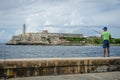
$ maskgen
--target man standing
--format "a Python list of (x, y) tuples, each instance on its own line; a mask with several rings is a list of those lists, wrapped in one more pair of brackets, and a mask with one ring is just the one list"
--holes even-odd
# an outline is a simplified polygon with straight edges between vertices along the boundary
[(103, 38), (103, 42), (104, 54), (104, 58), (106, 55), (106, 50), (108, 54), (108, 57), (110, 57), (110, 47), (109, 49), (110, 45), (109, 46), (110, 42), (109, 42), (111, 38), (111, 36), (110, 32), (107, 31), (107, 27), (104, 27), (103, 30), (101, 37)]

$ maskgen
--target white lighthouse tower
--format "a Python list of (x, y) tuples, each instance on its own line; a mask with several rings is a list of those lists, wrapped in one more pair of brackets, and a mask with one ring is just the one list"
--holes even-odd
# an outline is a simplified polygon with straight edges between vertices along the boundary
[(26, 42), (26, 27), (24, 23), (23, 26), (23, 42)]
[(24, 23), (23, 25), (23, 34), (24, 38), (26, 34), (26, 27)]

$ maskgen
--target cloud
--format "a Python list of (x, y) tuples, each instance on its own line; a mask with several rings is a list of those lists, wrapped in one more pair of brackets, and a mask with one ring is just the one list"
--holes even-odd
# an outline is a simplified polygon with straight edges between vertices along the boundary
[(120, 16), (117, 16), (120, 14), (120, 10), (113, 10), (111, 11), (99, 14), (95, 16), (94, 17), (95, 24), (100, 24), (98, 25), (102, 24), (106, 25), (104, 24), (113, 25), (111, 26), (115, 25), (119, 25), (120, 23), (119, 24)]
[(8, 33), (4, 30), (0, 30), (0, 42), (7, 42), (9, 38), (10, 40), (11, 36), (10, 38), (11, 34), (9, 34), (9, 31)]
[(0, 33), (0, 38), (4, 37), (4, 35), (5, 31), (3, 29)]
[[(109, 28), (114, 29), (113, 33), (116, 33), (115, 30), (119, 31), (118, 26), (120, 25), (119, 20), (120, 22), (120, 15), (119, 17), (120, 11), (120, 0), (16, 0), (1, 0), (0, 7), (0, 29), (4, 30), (5, 32), (9, 30), (9, 31), (12, 35), (19, 34), (20, 34), (22, 29), (22, 26), (25, 22), (27, 29), (27, 31), (30, 32), (40, 32), (45, 29), (47, 29), (51, 31), (52, 32), (63, 32), (78, 33), (82, 33), (86, 35), (94, 35), (93, 31), (90, 29), (91, 30), (87, 30), (86, 26), (89, 26), (89, 28), (96, 28), (97, 30), (102, 29), (103, 26), (109, 26)], [(8, 34), (6, 34), (6, 36), (11, 36)]]
[[(104, 25), (105, 23), (104, 21), (108, 21), (109, 22), (105, 22), (108, 24), (111, 24), (111, 22), (113, 23), (116, 18), (114, 14), (117, 13), (116, 16), (118, 16), (119, 12), (118, 10), (114, 10), (115, 7), (116, 9), (116, 5), (114, 5), (118, 2), (116, 1), (110, 1), (106, 0), (104, 3), (104, 4), (101, 2), (92, 0), (91, 2), (87, 0), (83, 1), (84, 0), (78, 0), (73, 2), (72, 0), (67, 0), (67, 1), (63, 3), (58, 0), (58, 2), (56, 2), (56, 1), (52, 3), (53, 2), (49, 2), (45, 3), (44, 1), (41, 2), (45, 4), (43, 5), (42, 3), (41, 7), (42, 6), (41, 10), (45, 10), (43, 12), (37, 13), (42, 17), (40, 22), (35, 24), (46, 25), (95, 25), (99, 24), (100, 25)], [(35, 7), (32, 6), (36, 5), (39, 9), (40, 6), (36, 3), (31, 6), (28, 6), (31, 8), (32, 7), (33, 10), (39, 10)], [(41, 17), (35, 16), (33, 16), (39, 19)], [(33, 22), (35, 21), (33, 20), (35, 19), (31, 18)], [(51, 3), (54, 4), (54, 5), (49, 4)], [(42, 22), (43, 22), (43, 24), (39, 23)], [(108, 6), (106, 9), (106, 5)], [(58, 4), (60, 5), (56, 5), (57, 4), (60, 3)], [(116, 20), (117, 21), (119, 18)], [(33, 13), (32, 15), (34, 15)], [(60, 4), (61, 3), (61, 6)], [(109, 15), (110, 14), (112, 15)]]
[(0, 5), (0, 11), (9, 11), (17, 9), (23, 7), (27, 6), (33, 3), (35, 1), (33, 0), (17, 0), (17, 3), (16, 0), (0, 0), (1, 4)]

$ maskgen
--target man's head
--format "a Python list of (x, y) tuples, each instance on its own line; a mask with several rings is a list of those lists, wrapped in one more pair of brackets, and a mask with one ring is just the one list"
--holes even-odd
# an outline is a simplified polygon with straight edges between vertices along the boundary
[(107, 31), (107, 27), (104, 27), (103, 30), (106, 31)]

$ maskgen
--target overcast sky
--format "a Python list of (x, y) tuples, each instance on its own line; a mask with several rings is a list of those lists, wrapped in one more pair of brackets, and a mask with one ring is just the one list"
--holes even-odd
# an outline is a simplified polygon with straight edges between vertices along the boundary
[(96, 33), (94, 30), (100, 31), (101, 32), (103, 27), (107, 25), (108, 29), (111, 33), (112, 37), (119, 38), (120, 38), (120, 0), (0, 0), (0, 42), (6, 42), (14, 35), (18, 35), (22, 33), (23, 24), (26, 24), (27, 32), (40, 32), (43, 30), (47, 30), (52, 33), (61, 33), (59, 32), (66, 33), (75, 33), (82, 34), (85, 36), (100, 36), (100, 34)]

